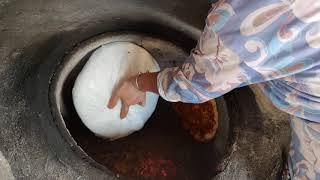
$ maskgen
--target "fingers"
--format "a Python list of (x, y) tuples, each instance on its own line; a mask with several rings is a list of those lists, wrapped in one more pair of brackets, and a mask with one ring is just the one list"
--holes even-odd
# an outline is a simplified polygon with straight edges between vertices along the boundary
[(123, 119), (127, 116), (129, 109), (129, 105), (125, 104), (122, 100), (122, 105), (120, 114), (120, 118)]
[(119, 99), (119, 98), (118, 94), (114, 92), (111, 97), (108, 104), (108, 108), (112, 109), (113, 108), (115, 107)]
[(143, 97), (138, 104), (139, 104), (139, 105), (144, 107), (146, 103), (146, 92)]

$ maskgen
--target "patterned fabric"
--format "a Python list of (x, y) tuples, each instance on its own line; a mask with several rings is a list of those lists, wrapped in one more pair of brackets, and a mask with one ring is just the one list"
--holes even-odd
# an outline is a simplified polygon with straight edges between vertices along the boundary
[(320, 180), (320, 150), (319, 152), (320, 146), (320, 124), (299, 118), (293, 116), (291, 120), (292, 136), (291, 145), (289, 155), (289, 160), (288, 164), (289, 164), (291, 170), (290, 175), (293, 179), (301, 179)]
[(191, 53), (189, 57), (182, 66), (165, 69), (158, 75), (158, 89), (160, 94), (165, 100), (174, 102), (179, 101), (191, 103), (200, 103), (220, 96), (235, 88), (259, 82), (265, 93), (277, 107), (292, 115), (313, 121), (320, 122), (320, 0), (222, 0), (212, 5), (206, 20), (206, 25), (197, 46)]

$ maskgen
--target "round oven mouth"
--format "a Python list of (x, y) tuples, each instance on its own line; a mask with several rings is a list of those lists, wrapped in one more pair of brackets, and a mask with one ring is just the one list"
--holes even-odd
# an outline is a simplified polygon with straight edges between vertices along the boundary
[(161, 69), (168, 67), (180, 66), (186, 58), (188, 54), (183, 47), (179, 47), (175, 43), (145, 34), (133, 33), (123, 32), (125, 33), (108, 33), (90, 39), (80, 44), (71, 52), (67, 55), (57, 69), (51, 80), (49, 96), (49, 100), (53, 117), (56, 124), (63, 137), (77, 154), (92, 165), (103, 170), (110, 175), (141, 179), (211, 179), (217, 172), (216, 168), (225, 153), (229, 135), (229, 121), (223, 98), (216, 99), (219, 116), (219, 127), (215, 138), (209, 143), (201, 143), (197, 142), (182, 128), (180, 118), (172, 108), (170, 104), (162, 100), (159, 100), (156, 110), (143, 129), (127, 137), (114, 141), (108, 141), (97, 137), (86, 128), (82, 123), (75, 110), (72, 99), (72, 90), (75, 79), (94, 50), (105, 44), (122, 41), (123, 42), (132, 42), (146, 49), (157, 61)]

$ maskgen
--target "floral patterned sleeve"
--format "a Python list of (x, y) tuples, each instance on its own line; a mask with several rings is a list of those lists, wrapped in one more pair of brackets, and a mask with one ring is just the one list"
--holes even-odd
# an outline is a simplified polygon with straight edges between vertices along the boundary
[[(255, 83), (268, 82), (263, 84), (270, 98), (280, 106), (285, 104), (311, 110), (320, 109), (320, 42), (320, 0), (297, 0), (293, 1), (287, 0), (221, 0), (212, 6), (206, 20), (206, 25), (196, 47), (182, 66), (164, 69), (158, 76), (158, 89), (161, 97), (168, 101), (177, 102), (200, 103), (220, 96), (235, 88)], [(298, 109), (295, 109), (288, 113), (295, 114)]]
[(191, 103), (200, 103), (216, 97), (220, 96), (238, 86), (246, 80), (243, 77), (239, 76), (240, 64), (242, 63), (237, 55), (229, 49), (225, 47), (219, 36), (216, 32), (223, 26), (229, 17), (234, 15), (232, 8), (227, 4), (218, 3), (213, 5), (206, 20), (206, 26), (199, 39), (197, 47), (192, 51), (182, 67), (176, 67), (164, 69), (158, 76), (158, 87), (160, 95), (166, 100), (175, 102), (179, 101)]

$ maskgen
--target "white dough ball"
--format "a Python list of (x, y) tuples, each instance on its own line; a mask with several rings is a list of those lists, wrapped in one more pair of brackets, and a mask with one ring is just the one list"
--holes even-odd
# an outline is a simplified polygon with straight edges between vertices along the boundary
[(158, 100), (158, 95), (147, 92), (146, 99), (146, 103), (144, 107), (138, 105), (130, 106), (128, 114), (126, 118), (122, 120), (120, 119), (121, 101), (119, 100), (116, 106), (112, 109), (107, 108), (107, 105), (114, 89), (119, 83), (119, 81), (138, 74), (140, 72), (156, 72), (160, 70), (158, 64), (150, 54), (143, 48), (128, 42), (115, 42), (104, 45), (96, 50), (91, 56), (78, 76), (75, 82), (72, 92), (74, 105), (77, 112), (83, 123), (94, 133), (98, 136), (113, 139), (121, 138), (141, 129), (154, 111)]

